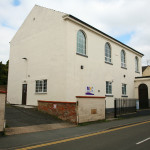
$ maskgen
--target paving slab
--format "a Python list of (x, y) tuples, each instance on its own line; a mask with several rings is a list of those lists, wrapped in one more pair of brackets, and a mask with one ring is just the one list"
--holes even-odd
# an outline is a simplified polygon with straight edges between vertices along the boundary
[(5, 131), (5, 135), (13, 135), (18, 134), (29, 133), (43, 131), (52, 130), (66, 128), (75, 127), (76, 125), (69, 123), (56, 123), (54, 124), (48, 124), (34, 125), (30, 126), (18, 127), (6, 128)]
[(12, 105), (16, 107), (29, 108), (37, 108), (34, 106), (22, 105)]

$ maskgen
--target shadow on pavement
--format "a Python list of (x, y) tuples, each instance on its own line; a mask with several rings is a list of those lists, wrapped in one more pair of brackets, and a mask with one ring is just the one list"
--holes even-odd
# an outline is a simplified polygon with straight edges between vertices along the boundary
[(19, 127), (35, 125), (46, 124), (52, 124), (61, 123), (65, 122), (61, 120), (57, 118), (55, 118), (55, 117), (45, 113), (39, 112), (36, 107), (32, 108), (28, 107), (27, 108), (19, 107), (15, 105), (11, 105), (7, 104), (5, 110), (6, 127)]

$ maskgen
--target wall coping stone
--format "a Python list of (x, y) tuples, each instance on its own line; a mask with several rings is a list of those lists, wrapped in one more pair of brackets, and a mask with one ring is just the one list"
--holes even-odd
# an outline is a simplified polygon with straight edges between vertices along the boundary
[(76, 98), (107, 98), (104, 96), (76, 96)]
[(38, 102), (49, 103), (67, 103), (76, 104), (76, 102), (69, 102), (57, 101), (50, 101), (38, 100)]

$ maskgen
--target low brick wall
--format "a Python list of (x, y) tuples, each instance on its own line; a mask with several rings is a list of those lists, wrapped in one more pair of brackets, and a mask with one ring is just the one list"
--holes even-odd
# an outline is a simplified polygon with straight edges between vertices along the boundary
[(77, 115), (76, 106), (76, 102), (66, 102), (50, 101), (45, 101), (39, 100), (38, 103), (38, 110), (44, 112), (45, 112), (51, 115), (56, 116), (61, 119), (65, 121), (69, 121), (73, 123), (76, 123), (77, 121)]

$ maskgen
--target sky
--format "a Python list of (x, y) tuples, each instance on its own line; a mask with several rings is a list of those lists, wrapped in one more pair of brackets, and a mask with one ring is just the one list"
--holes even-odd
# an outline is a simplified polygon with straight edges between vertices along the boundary
[(74, 16), (93, 26), (98, 29), (107, 34), (113, 37), (127, 45), (144, 54), (142, 61), (142, 65), (150, 65), (150, 10), (149, 8), (150, 4), (150, 0), (0, 0), (0, 62), (6, 63), (9, 58), (10, 47), (9, 43), (29, 13), (35, 4), (48, 8), (63, 12)]

